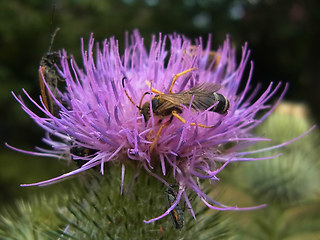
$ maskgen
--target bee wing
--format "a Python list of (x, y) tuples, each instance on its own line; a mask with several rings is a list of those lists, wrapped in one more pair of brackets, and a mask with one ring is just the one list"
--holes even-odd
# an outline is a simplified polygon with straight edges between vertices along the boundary
[(192, 96), (194, 96), (191, 107), (196, 110), (205, 110), (212, 106), (213, 105), (218, 101), (213, 93), (217, 91), (221, 88), (221, 85), (219, 84), (207, 83), (203, 83), (181, 93), (179, 94), (187, 95), (191, 97), (185, 97), (185, 99), (188, 99), (188, 103), (182, 103), (185, 105), (191, 104), (190, 103)]
[(220, 90), (221, 86), (220, 84), (209, 83), (207, 82), (205, 83), (204, 83), (197, 85), (190, 89), (182, 92), (180, 93), (191, 92), (204, 92), (202, 91), (209, 92), (218, 92), (216, 91)]
[(169, 109), (176, 108), (182, 110), (181, 104), (187, 106), (189, 106), (190, 103), (193, 96), (193, 99), (191, 107), (195, 110), (205, 110), (215, 104), (217, 100), (213, 93), (217, 91), (222, 87), (218, 84), (208, 83), (203, 83), (180, 93), (170, 94), (164, 94), (160, 97), (165, 100), (157, 109), (159, 113), (160, 112), (165, 111)]
[(185, 105), (189, 104), (192, 96), (189, 97), (189, 102), (183, 94), (177, 93), (179, 94), (161, 94), (160, 97), (164, 100), (160, 106), (158, 106), (157, 111), (159, 113), (168, 111), (170, 109), (176, 109), (174, 110), (180, 109), (182, 112), (182, 109), (181, 104)]

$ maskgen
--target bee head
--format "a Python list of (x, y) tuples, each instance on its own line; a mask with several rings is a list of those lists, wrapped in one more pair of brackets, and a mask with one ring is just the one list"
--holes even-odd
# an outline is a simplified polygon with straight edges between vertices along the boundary
[(61, 59), (59, 53), (60, 52), (47, 52), (43, 57), (41, 60), (41, 61), (40, 65), (45, 66), (52, 67), (56, 64), (57, 64), (59, 68), (61, 64), (60, 63)]
[(144, 103), (142, 107), (138, 106), (137, 106), (140, 112), (140, 115), (141, 113), (144, 117), (144, 119), (146, 124), (150, 118), (150, 106), (149, 102), (145, 102), (147, 103)]
[[(146, 123), (150, 118), (150, 103), (151, 102), (147, 101), (140, 107), (141, 106), (141, 102), (140, 101), (140, 106), (137, 106), (140, 112), (144, 117)], [(157, 114), (157, 109), (161, 103), (160, 100), (159, 95), (156, 95), (156, 96), (152, 98), (151, 103), (152, 105), (152, 109), (153, 113)], [(151, 93), (146, 92), (145, 95)]]

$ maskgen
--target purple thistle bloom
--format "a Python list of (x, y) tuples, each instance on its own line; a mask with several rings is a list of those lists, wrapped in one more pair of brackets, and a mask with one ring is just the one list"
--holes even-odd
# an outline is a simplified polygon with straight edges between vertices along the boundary
[[(276, 157), (281, 154), (260, 158), (251, 158), (246, 155), (284, 146), (301, 137), (313, 129), (293, 140), (270, 148), (244, 152), (243, 149), (260, 141), (271, 141), (268, 139), (254, 136), (249, 132), (267, 118), (281, 100), (287, 88), (286, 83), (276, 104), (271, 106), (266, 103), (280, 90), (281, 83), (275, 85), (271, 83), (261, 96), (257, 96), (259, 90), (250, 86), (253, 66), (252, 61), (249, 77), (243, 90), (239, 94), (239, 88), (245, 67), (248, 61), (249, 52), (246, 44), (242, 49), (242, 57), (239, 65), (236, 64), (235, 50), (231, 46), (228, 38), (220, 49), (214, 52), (210, 50), (211, 38), (205, 47), (200, 37), (194, 46), (191, 41), (179, 35), (153, 37), (149, 52), (145, 48), (143, 39), (136, 30), (131, 37), (127, 36), (124, 54), (120, 55), (117, 41), (113, 38), (104, 41), (101, 50), (98, 44), (93, 54), (94, 42), (92, 35), (89, 42), (88, 50), (84, 50), (84, 44), (82, 40), (83, 69), (79, 67), (73, 59), (68, 58), (65, 50), (61, 55), (61, 68), (59, 72), (65, 80), (66, 88), (58, 92), (59, 98), (47, 88), (60, 110), (59, 116), (55, 116), (47, 110), (41, 98), (39, 105), (23, 90), (26, 95), (46, 116), (40, 116), (31, 111), (21, 98), (13, 94), (24, 110), (47, 134), (43, 141), (53, 149), (49, 150), (37, 148), (37, 153), (11, 148), (29, 154), (59, 158), (85, 160), (85, 164), (73, 171), (52, 179), (22, 186), (43, 186), (57, 182), (98, 165), (102, 174), (104, 173), (104, 163), (120, 161), (122, 165), (122, 190), (126, 164), (129, 160), (138, 162), (148, 173), (168, 186), (168, 175), (172, 175), (179, 187), (175, 201), (165, 213), (158, 217), (144, 222), (149, 223), (165, 216), (176, 207), (183, 198), (195, 218), (186, 190), (192, 189), (209, 208), (220, 210), (248, 210), (260, 208), (266, 205), (247, 208), (229, 207), (213, 200), (202, 191), (200, 182), (207, 179), (213, 183), (219, 180), (217, 174), (230, 162), (263, 160)], [(155, 89), (168, 95), (173, 76), (191, 68), (195, 69), (177, 78), (172, 91), (178, 93), (204, 83), (208, 83), (222, 85), (217, 92), (227, 98), (230, 106), (226, 114), (209, 111), (217, 105), (217, 102), (204, 111), (196, 111), (191, 107), (194, 96), (188, 104), (181, 106), (183, 110), (179, 115), (184, 119), (185, 123), (170, 114), (166, 117), (156, 116), (151, 101), (155, 94), (146, 95), (143, 102), (150, 102), (150, 118), (146, 120), (140, 113), (138, 106), (142, 95)], [(92, 154), (82, 156), (71, 153), (74, 147), (82, 147), (95, 150)], [(269, 110), (260, 118), (256, 117), (258, 112), (265, 109)], [(163, 127), (157, 136), (160, 127), (170, 120), (171, 122)], [(227, 147), (226, 143), (232, 143), (232, 147)], [(202, 124), (211, 128), (201, 127)]]

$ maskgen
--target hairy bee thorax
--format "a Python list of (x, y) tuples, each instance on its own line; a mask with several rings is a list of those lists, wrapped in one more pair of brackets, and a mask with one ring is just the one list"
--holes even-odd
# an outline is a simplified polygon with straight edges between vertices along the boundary
[(169, 107), (164, 110), (158, 111), (158, 110), (161, 105), (166, 103), (168, 101), (161, 98), (161, 95), (155, 95), (152, 99), (152, 110), (155, 115), (161, 116), (163, 117), (171, 115), (173, 111), (175, 111), (179, 113), (182, 113), (182, 111), (179, 107), (175, 106)]

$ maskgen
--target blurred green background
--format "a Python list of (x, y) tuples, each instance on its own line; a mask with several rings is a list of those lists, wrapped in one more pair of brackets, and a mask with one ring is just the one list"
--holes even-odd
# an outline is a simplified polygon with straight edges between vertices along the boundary
[(254, 62), (253, 84), (261, 83), (264, 88), (272, 81), (290, 82), (290, 87), (286, 96), (287, 100), (306, 103), (314, 120), (310, 124), (319, 122), (320, 82), (320, 46), (319, 42), (320, 30), (320, 2), (316, 0), (301, 1), (287, 0), (280, 1), (272, 0), (112, 0), (105, 1), (97, 0), (54, 0), (50, 1), (36, 0), (1, 0), (0, 5), (0, 105), (1, 111), (0, 122), (0, 192), (0, 204), (10, 204), (14, 199), (27, 197), (30, 193), (39, 192), (51, 193), (53, 189), (63, 187), (66, 183), (43, 188), (20, 188), (18, 184), (42, 180), (66, 172), (70, 167), (56, 160), (24, 155), (10, 150), (4, 146), (4, 142), (20, 148), (31, 150), (36, 146), (44, 146), (41, 140), (43, 132), (21, 109), (10, 93), (22, 94), (21, 88), (25, 88), (34, 99), (38, 99), (39, 91), (38, 68), (41, 57), (48, 50), (50, 35), (57, 26), (61, 28), (55, 39), (53, 50), (64, 49), (73, 54), (80, 63), (80, 38), (88, 39), (92, 31), (97, 42), (114, 35), (120, 40), (120, 46), (123, 46), (124, 33), (137, 28), (148, 43), (152, 34), (179, 32), (192, 39), (201, 35), (205, 40), (210, 32), (213, 36), (213, 48), (221, 45), (228, 34), (240, 55), (242, 45), (247, 41), (252, 52), (251, 58)]

